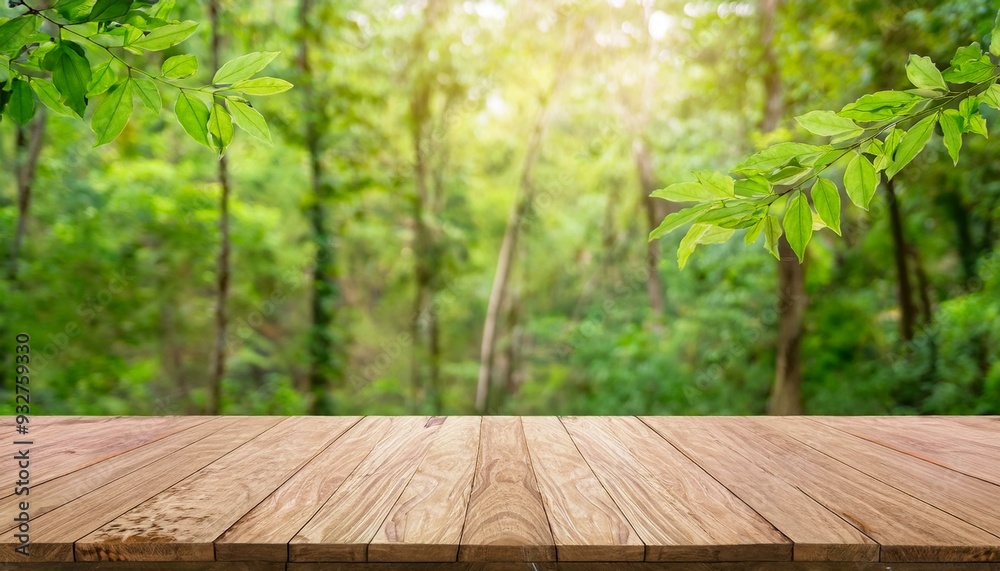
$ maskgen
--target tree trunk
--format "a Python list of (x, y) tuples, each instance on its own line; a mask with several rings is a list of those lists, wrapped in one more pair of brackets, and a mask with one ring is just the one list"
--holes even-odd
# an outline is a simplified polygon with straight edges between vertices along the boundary
[(807, 301), (805, 289), (805, 265), (800, 263), (785, 237), (779, 239), (779, 254), (781, 258), (778, 265), (779, 299), (778, 309), (779, 320), (778, 346), (775, 378), (767, 413), (774, 415), (795, 415), (802, 414), (801, 388), (802, 370), (800, 348), (803, 331), (803, 322)]
[(893, 179), (888, 179), (886, 183), (886, 190), (894, 248), (894, 258), (897, 275), (897, 286), (898, 302), (900, 313), (900, 333), (903, 340), (908, 342), (913, 339), (916, 320), (916, 308), (914, 304), (907, 257), (908, 246), (905, 240), (901, 213)]
[[(768, 407), (768, 413), (778, 415), (793, 415), (802, 414), (803, 410), (801, 397), (802, 371), (800, 348), (804, 326), (803, 322), (806, 305), (804, 262), (800, 263), (783, 235), (779, 241), (778, 282), (778, 334), (775, 376)], [(763, 47), (765, 106), (761, 128), (765, 133), (774, 130), (778, 125), (784, 112), (783, 89), (779, 65), (774, 50), (775, 20), (779, 0), (760, 0), (761, 24), (761, 43)]]
[[(646, 143), (640, 137), (633, 140), (632, 150), (638, 173), (642, 203), (646, 214), (647, 232), (652, 232), (659, 224), (668, 209), (661, 209), (657, 206), (665, 202), (648, 196), (659, 187), (654, 175), (652, 156)], [(665, 310), (665, 303), (664, 286), (659, 272), (660, 240), (647, 241), (646, 263), (647, 287), (651, 310), (658, 316), (662, 316)], [(675, 203), (669, 203), (672, 208)]]
[(310, 170), (310, 194), (307, 213), (310, 225), (310, 236), (315, 249), (312, 274), (311, 313), (312, 320), (308, 341), (309, 357), (308, 387), (311, 397), (310, 413), (316, 415), (335, 414), (335, 401), (331, 392), (331, 385), (343, 377), (342, 358), (337, 349), (332, 329), (336, 326), (340, 299), (339, 277), (337, 267), (337, 242), (327, 223), (328, 215), (327, 205), (332, 191), (324, 178), (322, 158), (322, 128), (326, 123), (324, 110), (316, 95), (309, 46), (318, 36), (311, 23), (312, 13), (312, 0), (300, 0), (299, 11), (300, 41), (297, 65), (300, 73), (299, 85), (303, 94), (305, 114), (305, 142)]
[(532, 180), (534, 167), (539, 157), (549, 104), (559, 80), (557, 79), (546, 95), (542, 97), (540, 110), (528, 141), (522, 168), (519, 187), (519, 194), (509, 216), (500, 250), (487, 308), (481, 344), (480, 363), (476, 396), (476, 409), (482, 414), (486, 413), (489, 405), (489, 393), (492, 379), (494, 375), (494, 357), (496, 346), (500, 315), (508, 288), (510, 275), (516, 254), (519, 235), (525, 214), (529, 211), (534, 200), (535, 187)]
[(7, 276), (11, 283), (17, 282), (17, 278), (20, 253), (26, 231), (27, 218), (29, 213), (31, 194), (43, 141), (46, 121), (46, 111), (42, 108), (32, 123), (29, 133), (22, 127), (17, 127), (15, 149), (15, 170), (17, 205), (17, 220), (15, 234), (12, 241), (7, 268)]
[[(226, 351), (227, 303), (230, 275), (230, 257), (231, 245), (229, 231), (229, 204), (231, 192), (227, 160), (224, 155), (218, 161), (218, 180), (220, 187), (219, 219), (218, 224), (220, 239), (220, 246), (217, 261), (217, 279), (215, 317), (215, 357), (209, 387), (207, 414), (215, 415), (221, 413), (221, 403), (222, 383), (226, 369)], [(221, 67), (220, 53), (221, 34), (219, 28), (219, 15), (220, 11), (219, 0), (209, 0), (209, 12), (212, 29), (211, 38), (211, 51), (214, 70)]]

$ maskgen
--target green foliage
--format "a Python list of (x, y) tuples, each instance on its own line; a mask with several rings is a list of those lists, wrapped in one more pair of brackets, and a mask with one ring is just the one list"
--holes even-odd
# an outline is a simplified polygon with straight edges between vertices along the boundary
[[(687, 224), (694, 223), (678, 248), (678, 264), (682, 268), (698, 244), (725, 242), (737, 229), (747, 229), (746, 242), (753, 243), (764, 229), (765, 247), (777, 257), (776, 243), (782, 229), (799, 259), (803, 259), (813, 231), (814, 209), (821, 223), (840, 235), (840, 197), (835, 185), (821, 176), (828, 170), (842, 165), (844, 190), (854, 205), (867, 210), (875, 194), (881, 172), (889, 180), (905, 168), (925, 147), (940, 124), (946, 149), (957, 166), (963, 134), (972, 133), (988, 137), (986, 123), (979, 111), (980, 102), (1000, 109), (1000, 70), (977, 43), (958, 49), (943, 74), (929, 57), (910, 55), (905, 66), (906, 76), (915, 88), (907, 91), (885, 90), (865, 95), (837, 111), (813, 111), (795, 118), (800, 126), (811, 133), (832, 139), (828, 146), (782, 141), (752, 155), (732, 169), (740, 181), (716, 172), (694, 172), (698, 182), (675, 183), (650, 195), (674, 202), (698, 202), (670, 215), (648, 237), (655, 240)], [(786, 205), (781, 228), (776, 228), (770, 211), (779, 209)], [(811, 181), (811, 202), (805, 190)]]
[[(99, 146), (118, 138), (131, 118), (137, 96), (145, 108), (159, 115), (163, 102), (157, 84), (178, 90), (178, 119), (186, 132), (221, 155), (233, 139), (233, 119), (230, 108), (234, 101), (243, 105), (239, 126), (255, 137), (268, 141), (266, 122), (261, 114), (248, 112), (247, 96), (271, 95), (291, 89), (291, 83), (272, 77), (253, 77), (274, 60), (278, 52), (253, 52), (229, 61), (217, 71), (210, 85), (188, 86), (174, 82), (197, 74), (198, 61), (194, 54), (176, 54), (164, 60), (157, 75), (126, 62), (124, 52), (142, 56), (148, 52), (172, 50), (195, 33), (198, 22), (167, 19), (174, 2), (149, 3), (132, 0), (98, 0), (94, 2), (57, 2), (45, 8), (34, 8), (19, 0), (10, 4), (18, 13), (0, 23), (0, 94), (0, 111), (22, 126), (32, 119), (36, 109), (35, 98), (58, 114), (84, 118), (88, 107), (94, 107), (90, 122)], [(212, 113), (202, 113), (192, 101), (201, 96), (213, 99)]]

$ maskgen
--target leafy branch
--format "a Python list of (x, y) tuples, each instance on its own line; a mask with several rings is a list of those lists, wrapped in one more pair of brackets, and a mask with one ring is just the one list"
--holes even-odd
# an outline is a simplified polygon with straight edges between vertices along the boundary
[(99, 146), (114, 140), (123, 131), (133, 113), (135, 97), (154, 114), (162, 110), (162, 98), (158, 84), (179, 91), (174, 111), (182, 128), (197, 141), (222, 155), (235, 136), (234, 124), (252, 136), (270, 142), (270, 133), (265, 120), (246, 97), (278, 94), (293, 87), (289, 82), (274, 77), (256, 77), (278, 54), (274, 52), (254, 52), (229, 61), (217, 70), (210, 84), (192, 87), (177, 82), (198, 73), (198, 59), (190, 53), (167, 57), (156, 74), (127, 63), (123, 52), (139, 55), (169, 49), (188, 39), (197, 30), (197, 22), (168, 19), (174, 0), (60, 0), (45, 8), (34, 8), (26, 0), (9, 0), (8, 6), (21, 13), (0, 21), (0, 113), (22, 126), (35, 116), (38, 101), (59, 115), (83, 118), (89, 106), (94, 108), (89, 120)]
[[(748, 157), (728, 175), (710, 171), (694, 171), (695, 181), (677, 183), (653, 192), (651, 196), (675, 202), (695, 204), (667, 216), (648, 238), (653, 240), (691, 224), (676, 252), (681, 269), (699, 244), (725, 243), (739, 230), (746, 230), (745, 244), (754, 244), (763, 233), (765, 248), (778, 258), (778, 241), (783, 234), (801, 262), (814, 230), (826, 227), (840, 235), (841, 195), (836, 183), (823, 175), (834, 166), (843, 166), (843, 186), (850, 201), (866, 211), (882, 176), (891, 180), (921, 152), (939, 124), (945, 147), (957, 166), (965, 133), (989, 137), (986, 122), (980, 112), (981, 104), (1000, 109), (1000, 69), (991, 57), (1000, 57), (1000, 41), (993, 40), (987, 54), (977, 42), (957, 50), (948, 67), (942, 71), (927, 57), (910, 55), (904, 69), (914, 89), (867, 94), (837, 111), (813, 111), (795, 118), (799, 125), (812, 134), (830, 138), (829, 144), (817, 145), (795, 142), (778, 143)], [(1000, 12), (991, 37), (1000, 38)]]

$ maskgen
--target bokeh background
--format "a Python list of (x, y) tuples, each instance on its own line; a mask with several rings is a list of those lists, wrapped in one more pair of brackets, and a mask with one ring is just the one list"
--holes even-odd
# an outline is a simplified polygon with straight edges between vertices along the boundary
[[(727, 170), (747, 153), (780, 140), (812, 140), (791, 119), (812, 109), (836, 109), (871, 90), (907, 87), (903, 66), (910, 52), (945, 62), (962, 44), (988, 42), (996, 8), (992, 0), (653, 1), (649, 0), (219, 1), (218, 30), (226, 57), (262, 50), (282, 52), (267, 72), (295, 83), (295, 90), (256, 103), (272, 125), (273, 147), (242, 135), (230, 149), (232, 270), (224, 374), (219, 382), (213, 373), (219, 188), (215, 155), (186, 138), (167, 106), (161, 116), (139, 111), (117, 142), (95, 149), (88, 125), (51, 114), (19, 133), (12, 121), (0, 123), (0, 238), (6, 263), (0, 289), (4, 353), (10, 355), (17, 331), (32, 336), (34, 414), (301, 414), (306, 413), (765, 414), (776, 373), (780, 315), (788, 297), (778, 289), (778, 264), (764, 249), (741, 241), (699, 249), (682, 272), (674, 260), (680, 234), (647, 246), (646, 235), (672, 207), (647, 193), (701, 169)], [(959, 167), (953, 167), (938, 136), (900, 177), (892, 200), (881, 187), (870, 212), (846, 208), (843, 239), (824, 229), (813, 238), (804, 269), (805, 308), (796, 363), (801, 365), (801, 411), (813, 414), (1000, 413), (1000, 166), (997, 141), (969, 137)], [(34, 131), (43, 133), (20, 250), (11, 258), (18, 221), (15, 178)], [(202, 2), (177, 0), (178, 17), (202, 21), (198, 34), (181, 47), (198, 55), (207, 80), (211, 27)], [(508, 260), (504, 296), (489, 307), (499, 260)], [(158, 67), (170, 50), (135, 63)], [(484, 368), (483, 331), (494, 333)]]

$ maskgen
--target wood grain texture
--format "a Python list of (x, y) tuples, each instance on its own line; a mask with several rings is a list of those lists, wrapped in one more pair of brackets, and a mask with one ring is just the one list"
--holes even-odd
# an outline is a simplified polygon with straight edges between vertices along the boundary
[(939, 562), (992, 561), (1000, 556), (997, 537), (869, 476), (783, 434), (775, 424), (750, 418), (707, 418), (719, 437), (733, 447), (743, 447), (752, 452), (752, 459), (766, 470), (785, 479), (858, 528), (881, 545), (881, 561)]
[(720, 443), (714, 431), (708, 428), (699, 418), (685, 417), (641, 417), (643, 421), (691, 459), (767, 520), (793, 542), (793, 559), (804, 561), (878, 561), (880, 547), (870, 538), (787, 481), (764, 470), (745, 457), (750, 450), (743, 448), (732, 448)]
[(432, 445), (368, 547), (368, 561), (405, 562), (428, 561), (456, 561), (479, 451), (481, 417), (451, 417), (439, 430)]
[(879, 445), (805, 418), (787, 418), (774, 421), (769, 426), (854, 468), (965, 521), (994, 534), (1000, 536), (1000, 486), (972, 477)]
[(521, 421), (519, 417), (484, 417), (482, 422), (480, 449), (468, 511), (459, 551), (459, 561), (554, 561), (556, 557), (553, 539), (527, 451)]
[(792, 544), (766, 521), (714, 479), (639, 420), (631, 417), (566, 417), (563, 421), (583, 455), (645, 543), (647, 561), (768, 561), (791, 560)]
[(1000, 485), (1000, 471), (996, 468), (1000, 460), (1000, 438), (989, 443), (963, 437), (967, 432), (958, 428), (947, 431), (937, 429), (916, 417), (908, 420), (905, 425), (885, 417), (816, 417), (817, 421), (882, 445), (990, 482)]
[(114, 560), (139, 561), (214, 560), (214, 540), (291, 476), (305, 463), (328, 445), (347, 427), (357, 420), (346, 418), (327, 419), (293, 417), (282, 420), (255, 438), (88, 535), (76, 543), (77, 560)]
[(688, 562), (580, 562), (496, 563), (431, 563), (387, 564), (369, 563), (341, 564), (334, 567), (319, 563), (289, 563), (287, 571), (1000, 571), (1000, 563), (895, 563), (889, 564), (874, 562), (717, 562), (708, 563)]
[(643, 561), (645, 546), (578, 450), (559, 419), (555, 417), (523, 417), (522, 422), (528, 451), (551, 528), (559, 561)]
[[(201, 423), (208, 419), (200, 417), (53, 417), (37, 416), (32, 418), (28, 438), (34, 442), (31, 446), (33, 484), (38, 485), (102, 461), (147, 443), (153, 442)], [(15, 452), (16, 446), (5, 440), (5, 451)], [(3, 491), (5, 496), (13, 495), (13, 489), (5, 487)], [(5, 417), (12, 423), (14, 417)]]
[(367, 417), (357, 422), (327, 448), (318, 454), (293, 476), (243, 517), (215, 541), (216, 560), (286, 561), (288, 557), (288, 543), (340, 486), (370, 452), (381, 436), (378, 419)]
[(355, 471), (291, 541), (289, 547), (290, 561), (342, 562), (366, 560), (367, 545), (371, 541), (418, 466), (444, 418), (410, 417), (380, 417), (378, 424), (385, 427), (384, 436)]
[[(33, 521), (31, 537), (32, 543), (30, 561), (72, 561), (74, 557), (74, 542), (162, 491), (182, 480), (277, 423), (278, 418), (222, 418), (223, 427), (191, 445), (181, 449), (38, 517)], [(25, 561), (22, 556), (14, 554), (13, 536), (5, 535), (0, 546), (0, 561)]]
[[(231, 423), (232, 419), (203, 417), (201, 421), (186, 429), (156, 441), (150, 442), (99, 463), (93, 464), (75, 472), (32, 486), (33, 499), (30, 503), (32, 517), (39, 517), (79, 497), (118, 479), (159, 459), (201, 439)], [(22, 498), (12, 494), (0, 500), (0, 514), (14, 513)], [(13, 529), (14, 525), (7, 525), (7, 518), (0, 522), (1, 535), (5, 535)]]

